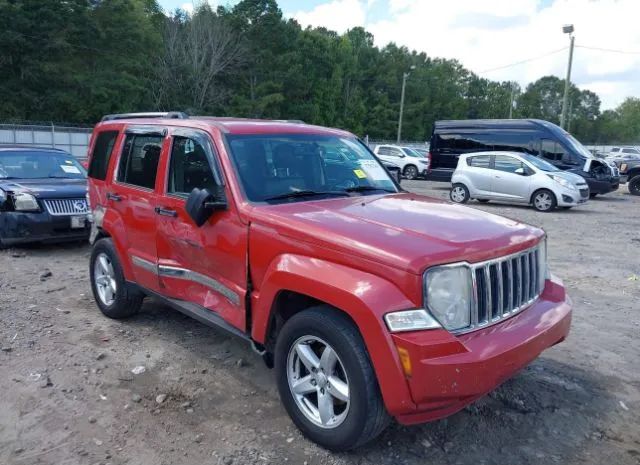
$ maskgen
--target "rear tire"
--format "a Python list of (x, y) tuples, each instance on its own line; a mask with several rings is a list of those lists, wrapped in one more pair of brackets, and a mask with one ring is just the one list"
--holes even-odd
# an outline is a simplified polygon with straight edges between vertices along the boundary
[(541, 212), (549, 212), (555, 209), (557, 205), (557, 201), (555, 195), (552, 191), (545, 189), (541, 189), (532, 194), (532, 204), (535, 209)]
[[(372, 440), (384, 430), (390, 421), (365, 344), (357, 328), (349, 318), (330, 306), (322, 305), (295, 314), (287, 321), (278, 336), (275, 351), (275, 367), (277, 383), (282, 402), (292, 420), (304, 435), (321, 446), (333, 451), (343, 451), (355, 448)], [(296, 395), (292, 390), (298, 385)], [(307, 408), (311, 404), (315, 409)]]
[(418, 170), (416, 166), (412, 165), (407, 165), (404, 169), (403, 176), (408, 180), (413, 180), (417, 178), (418, 176)]
[(463, 204), (468, 202), (470, 198), (469, 192), (466, 186), (460, 183), (453, 184), (450, 193), (450, 197), (451, 201), (455, 203), (459, 203)]
[(628, 189), (631, 195), (640, 196), (640, 175), (637, 175), (633, 177), (628, 181)]
[(90, 257), (90, 274), (91, 286), (95, 301), (104, 315), (110, 318), (117, 319), (127, 318), (137, 313), (141, 306), (145, 294), (133, 288), (125, 279), (114, 244), (111, 238), (102, 238), (95, 243)]

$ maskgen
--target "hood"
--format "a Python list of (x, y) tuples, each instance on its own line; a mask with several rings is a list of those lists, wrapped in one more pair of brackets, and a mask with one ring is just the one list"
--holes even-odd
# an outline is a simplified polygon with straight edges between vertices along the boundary
[(586, 184), (585, 179), (581, 176), (577, 174), (571, 172), (565, 171), (560, 171), (558, 172), (551, 172), (547, 174), (549, 174), (560, 177), (576, 185), (581, 185)]
[(38, 198), (44, 199), (49, 198), (84, 198), (86, 194), (87, 184), (86, 179), (44, 178), (46, 179), (0, 179), (0, 188), (8, 193), (20, 193), (22, 192), (31, 194)]
[(298, 240), (318, 245), (318, 253), (327, 248), (375, 261), (416, 274), (422, 273), (429, 266), (460, 261), (476, 262), (509, 254), (535, 245), (545, 235), (542, 230), (516, 221), (471, 208), (409, 193), (332, 199), (255, 207), (253, 221), (265, 223), (277, 229), (279, 233)]

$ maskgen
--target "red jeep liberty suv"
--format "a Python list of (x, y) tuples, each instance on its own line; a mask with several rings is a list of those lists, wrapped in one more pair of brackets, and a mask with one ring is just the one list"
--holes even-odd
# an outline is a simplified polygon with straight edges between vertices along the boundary
[(281, 399), (292, 420), (308, 438), (333, 451), (355, 448), (375, 438), (393, 418), (406, 425), (448, 417), (498, 386), (568, 334), (572, 305), (561, 282), (548, 272), (545, 233), (540, 229), (464, 206), (451, 204), (403, 191), (365, 144), (348, 132), (292, 122), (185, 116), (181, 113), (108, 115), (96, 126), (90, 143), (89, 198), (92, 215), (90, 281), (99, 309), (111, 319), (134, 315), (147, 295), (205, 323), (221, 327), (249, 341), (274, 369)]

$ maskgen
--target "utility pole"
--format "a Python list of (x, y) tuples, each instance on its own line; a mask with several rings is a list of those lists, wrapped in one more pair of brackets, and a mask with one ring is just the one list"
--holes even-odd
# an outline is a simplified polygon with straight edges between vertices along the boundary
[(405, 93), (406, 81), (410, 74), (410, 70), (414, 70), (416, 65), (412, 65), (409, 72), (403, 72), (403, 77), (401, 93), (401, 97), (399, 115), (397, 134), (397, 144), (399, 144), (401, 140), (402, 123), (403, 117), (403, 109), (404, 105)]
[(513, 115), (513, 102), (514, 92), (513, 81), (510, 83), (511, 87), (510, 97), (509, 106), (509, 119), (512, 119)]
[(573, 55), (574, 45), (575, 38), (573, 34), (574, 30), (574, 25), (564, 25), (563, 28), (563, 33), (566, 33), (570, 35), (570, 45), (569, 58), (566, 77), (563, 101), (561, 118), (560, 125), (564, 130), (567, 119), (568, 101), (571, 75)]

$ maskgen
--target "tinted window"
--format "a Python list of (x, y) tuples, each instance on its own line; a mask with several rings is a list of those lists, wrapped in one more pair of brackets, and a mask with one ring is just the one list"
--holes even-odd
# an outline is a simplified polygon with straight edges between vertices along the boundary
[(118, 131), (105, 131), (98, 134), (91, 157), (91, 162), (89, 168), (88, 176), (100, 180), (104, 180), (107, 173), (112, 150), (118, 135)]
[(86, 176), (86, 171), (76, 160), (73, 156), (65, 152), (41, 150), (17, 150), (15, 151), (0, 151), (0, 179), (9, 179), (13, 178), (20, 179), (65, 178), (74, 179), (84, 179)]
[(465, 153), (477, 151), (514, 151), (528, 153), (537, 155), (535, 132), (531, 131), (521, 131), (505, 130), (498, 132), (482, 132), (471, 134), (460, 133), (438, 134), (437, 146), (439, 150), (447, 150), (459, 153)]
[(168, 193), (189, 194), (195, 187), (200, 189), (207, 188), (214, 194), (216, 186), (211, 167), (204, 148), (200, 143), (195, 140), (184, 137), (174, 137), (170, 163)]
[(470, 166), (484, 168), (489, 168), (490, 164), (490, 156), (488, 155), (479, 155), (481, 156), (476, 156), (467, 158), (467, 164)]
[(626, 148), (621, 151), (624, 153), (633, 154), (637, 154), (639, 153), (638, 150), (634, 149), (628, 149)]
[(129, 134), (126, 138), (119, 166), (117, 180), (121, 182), (138, 186), (150, 189), (154, 189), (163, 138), (162, 136), (157, 136), (137, 135)]
[(494, 169), (501, 171), (512, 173), (515, 173), (517, 169), (523, 168), (526, 173), (526, 167), (523, 162), (513, 157), (502, 155), (495, 155)]
[(557, 163), (567, 159), (568, 155), (566, 151), (561, 144), (554, 140), (542, 139), (541, 142), (541, 156), (545, 159), (553, 163)]

